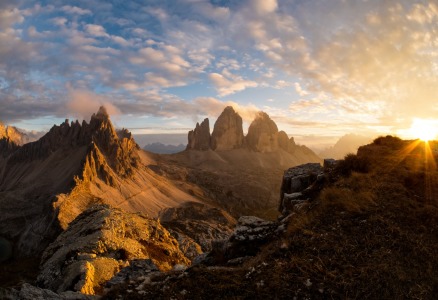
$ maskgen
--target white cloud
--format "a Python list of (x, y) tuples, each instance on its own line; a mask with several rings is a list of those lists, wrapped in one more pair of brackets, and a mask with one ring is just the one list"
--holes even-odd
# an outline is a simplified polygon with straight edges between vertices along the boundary
[(307, 91), (302, 88), (299, 82), (295, 82), (294, 85), (296, 91), (298, 95), (302, 96), (301, 97), (305, 96), (309, 94)]
[(66, 5), (62, 7), (61, 6), (61, 10), (69, 14), (86, 15), (92, 15), (92, 13), (91, 11), (87, 9), (83, 9), (79, 7), (75, 6)]
[(222, 74), (217, 73), (213, 73), (209, 74), (209, 78), (216, 88), (220, 97), (226, 96), (244, 90), (249, 87), (257, 87), (258, 83), (250, 80), (246, 80), (239, 76), (231, 73), (227, 70), (223, 70)]
[(66, 24), (68, 20), (66, 18), (60, 17), (56, 17), (51, 19), (52, 23), (56, 25), (61, 27), (66, 25)]
[(92, 24), (88, 24), (86, 25), (85, 26), (85, 31), (89, 34), (96, 37), (109, 37), (109, 35), (106, 31), (105, 28), (100, 25)]
[(250, 2), (259, 14), (270, 13), (274, 12), (277, 9), (278, 5), (277, 0), (250, 0)]

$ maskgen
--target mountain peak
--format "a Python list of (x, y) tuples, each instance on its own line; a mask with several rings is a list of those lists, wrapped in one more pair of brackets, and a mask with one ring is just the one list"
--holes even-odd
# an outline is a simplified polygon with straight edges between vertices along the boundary
[(102, 118), (109, 119), (109, 115), (106, 108), (104, 107), (106, 106), (100, 106), (98, 112), (94, 116), (98, 118)]
[(278, 147), (278, 128), (274, 121), (270, 118), (268, 114), (264, 112), (259, 112), (256, 116), (254, 120), (250, 125), (248, 129), (248, 133), (246, 137), (247, 144), (250, 149), (255, 151), (266, 152), (270, 152), (275, 151)]
[(241, 116), (234, 110), (232, 106), (227, 106), (218, 118), (214, 126), (213, 132), (211, 138), (211, 146), (213, 150), (230, 150), (238, 148), (241, 148), (244, 142), (244, 137), (243, 133), (242, 120)]

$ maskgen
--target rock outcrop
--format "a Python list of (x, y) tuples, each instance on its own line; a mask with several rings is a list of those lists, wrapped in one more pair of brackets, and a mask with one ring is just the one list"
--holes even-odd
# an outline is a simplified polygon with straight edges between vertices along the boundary
[(160, 215), (160, 220), (163, 224), (179, 242), (180, 248), (186, 256), (192, 259), (201, 253), (211, 251), (213, 241), (226, 239), (233, 231), (236, 221), (233, 217), (223, 210), (206, 204), (189, 202), (175, 208), (168, 208), (162, 211)]
[(211, 140), (209, 122), (208, 118), (206, 118), (201, 124), (197, 123), (195, 129), (188, 132), (188, 142), (187, 149), (198, 150), (209, 150), (211, 145)]
[(338, 161), (331, 159), (325, 159), (323, 168), (319, 163), (309, 163), (290, 168), (284, 172), (280, 193), (280, 201), (279, 210), (285, 218), (290, 213), (296, 210), (300, 210), (319, 194), (325, 184), (332, 181), (337, 176), (335, 170)]
[(234, 111), (233, 107), (227, 106), (218, 118), (215, 123), (211, 138), (211, 149), (220, 151), (225, 150), (230, 150), (243, 147), (244, 141), (244, 137), (242, 123), (242, 119), (238, 113)]
[(104, 205), (98, 205), (87, 210), (78, 216), (69, 226), (67, 230), (60, 234), (57, 238), (44, 252), (41, 263), (41, 270), (37, 282), (39, 286), (52, 290), (58, 293), (69, 290), (76, 291), (86, 294), (97, 294), (103, 292), (103, 285), (132, 260), (139, 259), (150, 259), (156, 267), (162, 271), (167, 271), (179, 264), (188, 265), (189, 261), (178, 248), (178, 243), (160, 223), (154, 220), (146, 218), (139, 214), (132, 214)]
[(251, 150), (261, 152), (270, 152), (274, 151), (278, 149), (278, 129), (275, 123), (267, 114), (263, 112), (259, 112), (255, 119), (250, 125), (248, 129), (248, 133), (246, 137), (246, 141), (247, 145)]

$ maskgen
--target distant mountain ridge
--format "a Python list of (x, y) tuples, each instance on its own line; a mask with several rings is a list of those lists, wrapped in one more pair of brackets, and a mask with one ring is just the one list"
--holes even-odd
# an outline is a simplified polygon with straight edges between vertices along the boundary
[(335, 144), (335, 145), (322, 151), (317, 154), (323, 158), (327, 158), (342, 159), (346, 154), (351, 153), (356, 153), (359, 147), (370, 143), (374, 139), (371, 137), (362, 135), (354, 134), (346, 134), (339, 139)]
[(155, 143), (148, 144), (143, 147), (143, 150), (159, 154), (172, 154), (180, 152), (186, 149), (186, 146), (182, 144), (176, 145), (167, 145), (159, 142), (155, 142)]

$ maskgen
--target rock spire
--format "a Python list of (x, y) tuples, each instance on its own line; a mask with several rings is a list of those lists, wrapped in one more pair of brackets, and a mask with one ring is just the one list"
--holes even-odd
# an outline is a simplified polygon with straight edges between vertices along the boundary
[(195, 129), (188, 132), (188, 142), (187, 149), (198, 150), (209, 150), (211, 147), (211, 140), (209, 123), (209, 119), (207, 117), (201, 124), (197, 123)]
[(234, 111), (233, 107), (227, 106), (216, 121), (211, 138), (211, 148), (214, 150), (230, 150), (243, 147), (244, 142), (244, 137), (242, 125), (242, 119), (238, 113)]

